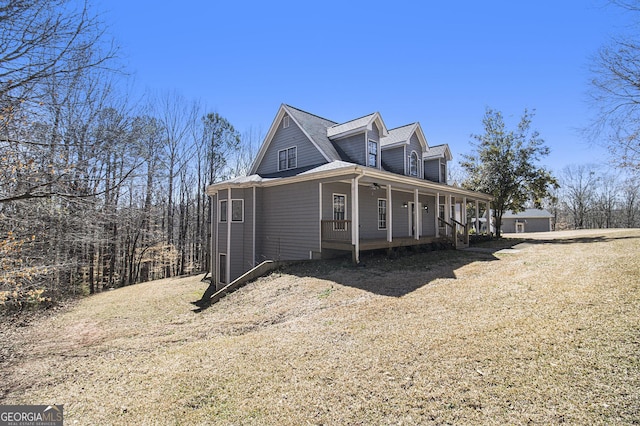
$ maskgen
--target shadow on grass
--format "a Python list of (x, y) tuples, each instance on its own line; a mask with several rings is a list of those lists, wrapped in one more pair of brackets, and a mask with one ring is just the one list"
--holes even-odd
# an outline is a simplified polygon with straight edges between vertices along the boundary
[(361, 262), (357, 265), (353, 264), (350, 259), (337, 259), (293, 264), (283, 268), (282, 272), (288, 274), (301, 277), (310, 277), (333, 282), (379, 295), (393, 297), (401, 297), (427, 285), (436, 279), (456, 279), (456, 270), (471, 263), (478, 262), (488, 262), (498, 260), (493, 254), (485, 252), (476, 252), (455, 250), (451, 249), (443, 250), (424, 251), (416, 249), (405, 249), (395, 253), (390, 256), (383, 252), (366, 252), (361, 254)]
[[(411, 293), (438, 279), (456, 279), (456, 270), (475, 262), (489, 262), (500, 260), (494, 254), (505, 249), (521, 250), (534, 245), (547, 244), (588, 244), (615, 240), (640, 239), (639, 235), (607, 235), (554, 238), (541, 238), (513, 237), (496, 239), (472, 245), (470, 248), (461, 250), (445, 249), (431, 249), (427, 246), (419, 246), (394, 250), (391, 255), (385, 251), (373, 251), (361, 253), (360, 264), (356, 265), (352, 263), (350, 257), (327, 260), (321, 260), (294, 262), (281, 268), (277, 273), (326, 280), (383, 296), (400, 297)], [(201, 312), (211, 305), (205, 298), (196, 305), (194, 312)]]

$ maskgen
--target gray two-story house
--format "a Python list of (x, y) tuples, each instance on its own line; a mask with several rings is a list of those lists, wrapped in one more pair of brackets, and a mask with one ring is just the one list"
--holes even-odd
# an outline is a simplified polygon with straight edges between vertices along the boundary
[(218, 287), (232, 281), (265, 260), (297, 260), (327, 257), (346, 251), (359, 263), (361, 251), (425, 244), (446, 239), (463, 244), (468, 242), (467, 211), (475, 209), (475, 217), (480, 217), (479, 210), (487, 211), (491, 196), (447, 185), (447, 166), (452, 157), (447, 145), (429, 146), (419, 122), (388, 130), (379, 112), (343, 123), (338, 123), (284, 104), (279, 109), (253, 164), (249, 175), (210, 185), (207, 191), (212, 201), (212, 280)]

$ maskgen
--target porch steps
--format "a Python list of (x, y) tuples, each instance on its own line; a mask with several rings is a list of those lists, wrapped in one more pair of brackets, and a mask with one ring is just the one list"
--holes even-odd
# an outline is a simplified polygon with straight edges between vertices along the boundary
[(228, 294), (243, 286), (250, 281), (265, 275), (270, 272), (278, 268), (284, 264), (284, 262), (267, 260), (261, 263), (233, 281), (220, 289), (216, 290), (215, 282), (212, 281), (200, 300), (192, 303), (202, 309), (215, 303)]

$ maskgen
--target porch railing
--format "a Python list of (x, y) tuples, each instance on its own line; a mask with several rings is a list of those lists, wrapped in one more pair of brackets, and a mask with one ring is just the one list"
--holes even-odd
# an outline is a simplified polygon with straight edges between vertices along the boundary
[(351, 241), (351, 220), (321, 220), (321, 239), (325, 241)]

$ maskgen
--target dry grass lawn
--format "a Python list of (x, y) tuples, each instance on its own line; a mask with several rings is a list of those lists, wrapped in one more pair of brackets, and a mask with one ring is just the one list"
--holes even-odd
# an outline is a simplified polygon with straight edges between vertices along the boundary
[(342, 261), (295, 265), (250, 284), (198, 314), (189, 302), (199, 299), (206, 286), (198, 277), (151, 282), (96, 295), (22, 326), (5, 321), (0, 329), (2, 344), (0, 351), (0, 404), (64, 404), (66, 424), (90, 425), (173, 424), (270, 425), (343, 424), (640, 424), (640, 230), (529, 235), (511, 251), (446, 251), (410, 254), (399, 258), (366, 257), (358, 268)]

